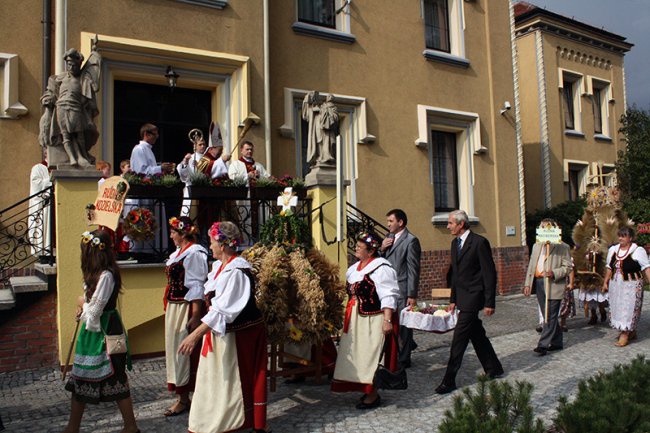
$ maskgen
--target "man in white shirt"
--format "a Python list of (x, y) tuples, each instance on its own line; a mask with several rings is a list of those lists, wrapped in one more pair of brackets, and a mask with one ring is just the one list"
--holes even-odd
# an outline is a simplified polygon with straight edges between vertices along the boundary
[(177, 167), (177, 171), (181, 180), (185, 185), (183, 192), (184, 199), (181, 211), (181, 216), (188, 216), (190, 211), (191, 204), (191, 200), (189, 200), (189, 192), (188, 187), (192, 185), (190, 176), (197, 171), (197, 165), (203, 156), (206, 150), (206, 144), (202, 136), (196, 139), (196, 141), (193, 141), (194, 153), (187, 153), (182, 161)]
[(254, 148), (254, 144), (248, 140), (244, 140), (240, 146), (240, 157), (237, 161), (232, 161), (228, 170), (228, 174), (231, 179), (243, 178), (247, 179), (247, 185), (251, 179), (256, 179), (269, 177), (270, 175), (261, 163), (255, 162), (253, 158)]
[(133, 148), (130, 160), (132, 171), (150, 176), (161, 173), (166, 174), (172, 173), (174, 169), (174, 163), (162, 163), (158, 167), (152, 147), (156, 142), (159, 136), (158, 128), (155, 125), (147, 123), (142, 126), (140, 130), (141, 141)]

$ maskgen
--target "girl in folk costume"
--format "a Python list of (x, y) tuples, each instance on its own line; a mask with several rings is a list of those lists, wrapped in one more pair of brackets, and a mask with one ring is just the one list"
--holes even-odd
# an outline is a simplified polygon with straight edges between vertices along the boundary
[(609, 248), (607, 259), (607, 268), (602, 291), (609, 291), (610, 315), (610, 325), (621, 332), (615, 346), (622, 347), (627, 345), (628, 341), (636, 338), (636, 330), (640, 316), (643, 300), (643, 273), (648, 281), (650, 281), (650, 265), (646, 251), (633, 242), (634, 230), (628, 227), (624, 227), (618, 230), (619, 244)]
[(382, 350), (384, 350), (384, 365), (391, 371), (397, 371), (397, 346), (395, 338), (390, 338), (385, 346), (384, 339), (392, 333), (397, 336), (398, 328), (398, 317), (395, 312), (399, 295), (399, 291), (396, 273), (387, 260), (378, 256), (378, 249), (381, 243), (375, 235), (362, 232), (357, 238), (355, 255), (359, 260), (346, 271), (348, 299), (343, 330), (331, 388), (335, 392), (345, 392), (358, 391), (364, 393), (356, 407), (360, 409), (370, 409), (380, 405), (381, 399), (373, 385), (373, 378), (379, 362)]
[(102, 401), (116, 401), (124, 422), (122, 433), (130, 433), (139, 432), (135, 419), (129, 385), (125, 371), (128, 364), (130, 370), (130, 358), (128, 352), (120, 354), (108, 355), (105, 343), (105, 335), (121, 335), (124, 330), (116, 305), (121, 286), (121, 276), (115, 260), (109, 234), (100, 230), (82, 234), (81, 251), (81, 264), (84, 281), (84, 295), (78, 299), (77, 317), (82, 323), (77, 341), (73, 367), (65, 389), (72, 392), (72, 402), (70, 419), (64, 433), (78, 433), (86, 403), (96, 404)]
[(217, 259), (205, 285), (205, 293), (211, 298), (209, 311), (202, 319), (202, 324), (180, 343), (179, 353), (189, 355), (199, 340), (203, 340), (197, 376), (197, 382), (189, 417), (189, 431), (195, 433), (213, 433), (233, 431), (252, 427), (254, 432), (267, 432), (266, 416), (267, 392), (266, 384), (267, 356), (266, 330), (261, 314), (256, 305), (254, 293), (255, 287), (250, 264), (235, 253), (242, 234), (236, 225), (230, 222), (214, 223), (210, 230), (212, 256)]
[(170, 235), (177, 249), (168, 259), (165, 270), (168, 280), (164, 298), (165, 312), (165, 347), (168, 390), (176, 392), (179, 397), (177, 402), (164, 412), (164, 416), (176, 416), (186, 411), (190, 407), (189, 393), (194, 391), (196, 375), (200, 353), (200, 349), (196, 347), (189, 357), (178, 354), (178, 349), (182, 340), (199, 326), (204, 313), (203, 288), (208, 272), (207, 249), (195, 243), (198, 230), (190, 218), (184, 216), (169, 219)]

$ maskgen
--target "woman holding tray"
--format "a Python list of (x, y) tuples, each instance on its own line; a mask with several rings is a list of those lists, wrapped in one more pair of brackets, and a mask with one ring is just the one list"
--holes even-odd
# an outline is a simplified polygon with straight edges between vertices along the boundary
[[(358, 234), (355, 255), (359, 260), (346, 271), (348, 299), (343, 330), (331, 388), (335, 392), (351, 392), (358, 391), (364, 393), (356, 407), (360, 409), (370, 409), (380, 406), (381, 399), (373, 385), (373, 378), (383, 351), (384, 355), (384, 366), (392, 371), (397, 371), (397, 348), (396, 335), (399, 330), (396, 309), (399, 293), (396, 273), (387, 260), (378, 256), (378, 249), (381, 243), (375, 234), (365, 233)], [(384, 339), (393, 334), (385, 346)]]

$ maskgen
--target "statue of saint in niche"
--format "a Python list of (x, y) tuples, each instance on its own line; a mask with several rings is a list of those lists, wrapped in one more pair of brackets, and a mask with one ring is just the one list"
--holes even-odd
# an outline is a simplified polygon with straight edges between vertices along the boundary
[(333, 167), (336, 163), (335, 157), (336, 153), (336, 138), (339, 134), (339, 117), (337, 108), (333, 101), (333, 95), (327, 94), (323, 101), (323, 96), (316, 91), (309, 91), (305, 97), (302, 104), (302, 119), (308, 123), (308, 132), (307, 161), (310, 167)]

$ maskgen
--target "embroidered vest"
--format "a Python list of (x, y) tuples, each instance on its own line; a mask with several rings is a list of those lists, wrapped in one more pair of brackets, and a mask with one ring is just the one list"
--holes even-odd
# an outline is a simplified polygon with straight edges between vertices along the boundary
[(356, 296), (358, 303), (358, 310), (360, 315), (367, 316), (374, 315), (382, 313), (381, 302), (377, 293), (375, 284), (371, 277), (372, 273), (373, 273), (382, 266), (386, 266), (388, 264), (382, 264), (369, 273), (364, 276), (362, 280), (355, 283), (346, 285), (346, 289), (350, 297)]
[(168, 282), (166, 291), (167, 295), (167, 300), (174, 302), (183, 301), (189, 289), (184, 286), (185, 270), (183, 265), (184, 259), (182, 259), (164, 268), (167, 275)]
[(232, 332), (254, 326), (263, 322), (262, 316), (260, 310), (257, 308), (255, 298), (255, 279), (249, 269), (237, 268), (241, 271), (249, 278), (250, 286), (250, 296), (248, 301), (244, 308), (234, 321), (230, 324), (226, 324), (226, 332)]
[[(632, 256), (633, 250), (622, 262), (620, 271), (623, 277), (624, 281), (637, 280), (642, 278), (641, 267), (638, 262), (633, 259)], [(611, 268), (614, 272), (617, 271), (618, 261), (616, 253), (614, 253), (609, 264)]]

